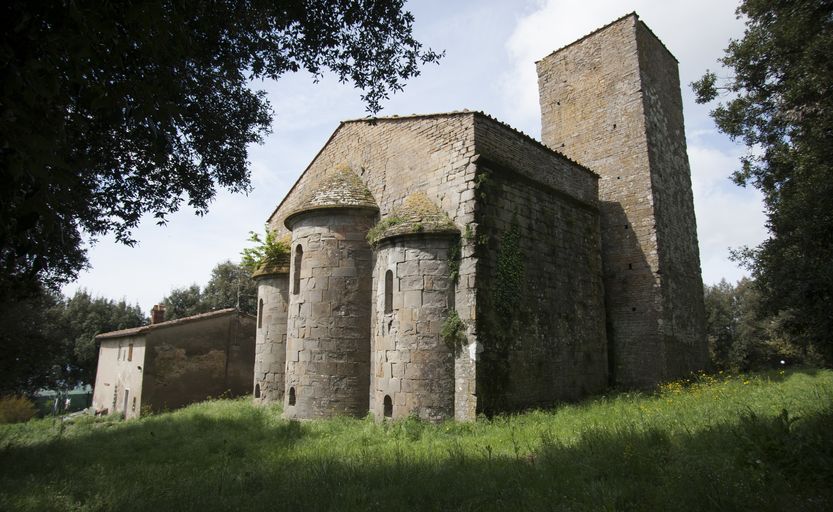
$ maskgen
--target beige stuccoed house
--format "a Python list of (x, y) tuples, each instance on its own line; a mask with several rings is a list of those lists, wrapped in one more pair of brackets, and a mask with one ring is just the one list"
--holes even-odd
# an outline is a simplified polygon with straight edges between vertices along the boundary
[(177, 408), (212, 397), (223, 396), (236, 396), (250, 393), (254, 360), (255, 332), (255, 318), (231, 308), (164, 322), (164, 309), (155, 305), (152, 314), (152, 323), (145, 326), (100, 334), (96, 338), (100, 345), (93, 401), (95, 413), (122, 413), (126, 419), (140, 416), (142, 410), (164, 410)]
[(707, 362), (701, 273), (677, 60), (634, 12), (537, 61), (543, 140), (532, 138), (483, 113), (466, 111), (343, 121), (267, 220), (270, 230), (292, 241), (286, 260), (259, 271), (259, 313), (253, 389), (257, 402), (283, 402), (286, 417), (308, 419), (339, 415), (469, 420), (479, 415), (549, 405), (603, 391), (608, 385), (642, 388), (701, 369)]

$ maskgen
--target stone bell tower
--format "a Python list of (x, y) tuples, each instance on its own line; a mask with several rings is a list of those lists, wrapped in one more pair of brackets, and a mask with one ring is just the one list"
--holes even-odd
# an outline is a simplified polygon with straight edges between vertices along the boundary
[(681, 377), (707, 365), (707, 351), (704, 328), (703, 291), (689, 165), (687, 154), (677, 60), (634, 12), (537, 61), (543, 143), (599, 173), (604, 279), (611, 382), (628, 387), (647, 387), (660, 381)]

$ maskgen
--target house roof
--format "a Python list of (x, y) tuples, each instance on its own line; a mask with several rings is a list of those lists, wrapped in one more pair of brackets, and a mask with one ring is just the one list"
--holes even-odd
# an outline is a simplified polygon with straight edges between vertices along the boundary
[(184, 324), (201, 321), (235, 313), (240, 315), (253, 316), (241, 312), (234, 308), (226, 308), (196, 315), (138, 327), (98, 334), (95, 339), (101, 340), (132, 336), (145, 333), (154, 330), (177, 326)]

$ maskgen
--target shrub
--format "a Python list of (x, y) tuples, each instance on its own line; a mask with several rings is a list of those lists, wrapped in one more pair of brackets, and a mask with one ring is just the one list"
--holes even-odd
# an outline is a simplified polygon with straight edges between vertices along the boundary
[(27, 421), (36, 415), (36, 409), (34, 405), (29, 399), (24, 396), (6, 396), (0, 398), (0, 424), (17, 423)]
[(290, 251), (290, 239), (286, 236), (280, 238), (272, 231), (267, 228), (265, 236), (262, 239), (256, 232), (250, 232), (249, 241), (256, 243), (256, 247), (244, 248), (241, 254), (241, 266), (253, 272), (262, 267), (275, 266), (288, 262)]

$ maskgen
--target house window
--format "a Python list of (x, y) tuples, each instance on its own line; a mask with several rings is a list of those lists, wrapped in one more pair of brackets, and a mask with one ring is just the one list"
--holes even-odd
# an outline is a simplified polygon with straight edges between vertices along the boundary
[(259, 299), (258, 308), (258, 313), (257, 328), (262, 328), (263, 307), (264, 307), (263, 299)]
[(392, 306), (393, 284), (393, 274), (391, 270), (388, 270), (385, 275), (384, 296), (384, 311), (386, 314), (392, 312)]
[(127, 357), (127, 361), (132, 361), (133, 349), (134, 345), (132, 343), (128, 345)]
[(254, 398), (260, 398), (261, 393), (259, 384), (256, 384), (254, 391)]
[(289, 391), (288, 405), (293, 406), (295, 405), (296, 401), (296, 395), (295, 388), (291, 387)]
[(293, 286), (293, 294), (298, 294), (300, 291), (301, 267), (302, 260), (303, 254), (303, 249), (300, 244), (296, 247), (295, 254), (294, 263)]
[(383, 413), (385, 418), (391, 418), (393, 409), (392, 400), (389, 395), (385, 395), (383, 402)]

